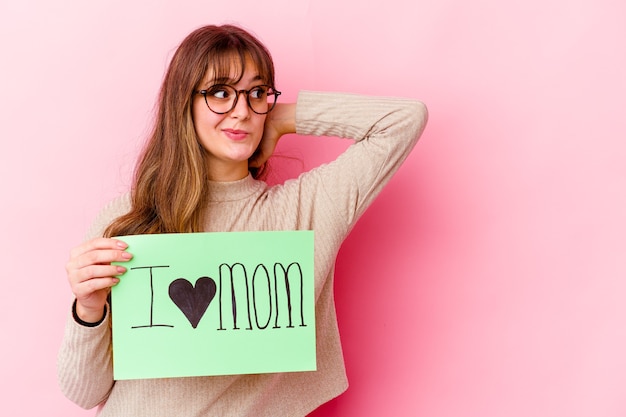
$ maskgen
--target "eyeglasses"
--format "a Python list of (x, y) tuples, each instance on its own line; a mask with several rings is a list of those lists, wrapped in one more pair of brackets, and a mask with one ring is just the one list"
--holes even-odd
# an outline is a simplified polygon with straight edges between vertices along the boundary
[(213, 112), (217, 114), (224, 114), (229, 112), (235, 108), (240, 94), (245, 94), (248, 105), (253, 112), (259, 114), (267, 114), (274, 108), (277, 99), (281, 92), (276, 90), (268, 85), (262, 85), (256, 86), (248, 90), (237, 90), (232, 86), (224, 84), (216, 84), (205, 90), (196, 91), (195, 93), (203, 95), (208, 108)]

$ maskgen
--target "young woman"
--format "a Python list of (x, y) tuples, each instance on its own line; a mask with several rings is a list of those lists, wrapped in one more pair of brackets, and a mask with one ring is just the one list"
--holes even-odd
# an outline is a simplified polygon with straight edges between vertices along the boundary
[[(191, 33), (177, 49), (163, 82), (155, 126), (137, 166), (132, 191), (104, 207), (89, 233), (90, 239), (73, 249), (66, 267), (69, 283), (76, 298), (67, 324), (58, 364), (60, 386), (68, 398), (86, 409), (101, 405), (100, 416), (302, 416), (346, 390), (347, 384), (333, 301), (333, 276), (336, 254), (351, 228), (408, 155), (425, 126), (427, 115), (424, 105), (413, 100), (301, 91), (296, 103), (277, 105), (273, 63), (267, 49), (249, 33), (235, 26), (206, 26)], [(315, 291), (318, 371), (290, 373), (113, 381), (112, 369), (110, 311), (107, 300), (110, 288), (123, 279), (124, 267), (110, 264), (131, 259), (124, 243), (111, 236), (179, 232), (254, 231), (261, 230), (315, 230)], [(274, 188), (257, 179), (282, 134), (348, 137), (356, 142), (335, 160)]]

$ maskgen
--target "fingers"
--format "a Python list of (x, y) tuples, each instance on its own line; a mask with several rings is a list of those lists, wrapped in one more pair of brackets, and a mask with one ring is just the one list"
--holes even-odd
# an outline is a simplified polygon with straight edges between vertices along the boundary
[(124, 250), (128, 245), (124, 242), (114, 239), (100, 238), (96, 238), (82, 244), (73, 249), (70, 254), (70, 259), (67, 264), (68, 274), (70, 269), (78, 269), (86, 267), (90, 265), (99, 264), (107, 264), (113, 262), (123, 262), (132, 258), (132, 255)]
[(263, 152), (261, 148), (259, 148), (253, 155), (249, 160), (249, 166), (253, 168), (257, 168), (261, 167), (264, 162), (268, 160), (271, 155), (267, 155)]
[(91, 251), (83, 253), (76, 257), (70, 260), (70, 264), (77, 269), (86, 268), (92, 265), (110, 264), (112, 262), (122, 262), (130, 260), (133, 256), (129, 253), (121, 250), (96, 249)]
[(108, 264), (110, 265), (90, 265), (82, 268), (74, 269), (70, 269), (68, 272), (68, 277), (70, 281), (70, 285), (78, 284), (87, 281), (96, 280), (102, 278), (107, 278), (116, 277), (126, 272), (126, 268), (122, 266)]
[(274, 151), (280, 136), (273, 128), (266, 126), (263, 136), (259, 145), (254, 153), (251, 157), (248, 162), (250, 167), (256, 168), (261, 166), (270, 158)]
[(119, 278), (110, 276), (101, 278), (87, 280), (78, 283), (71, 288), (77, 300), (83, 304), (89, 304), (84, 301), (94, 297), (94, 295), (99, 292), (105, 292), (104, 296), (98, 298), (102, 299), (102, 307), (104, 304), (104, 300), (109, 289), (119, 282)]
[(79, 302), (91, 305), (95, 304), (96, 309), (104, 305), (108, 289), (119, 282), (118, 276), (126, 272), (126, 268), (120, 265), (112, 265), (111, 262), (123, 262), (132, 259), (132, 255), (124, 250), (129, 245), (116, 239), (98, 238), (84, 243), (71, 250), (70, 258), (66, 265), (67, 276), (72, 291)]
[(125, 250), (128, 246), (126, 243), (120, 240), (108, 238), (96, 238), (83, 243), (75, 248), (70, 252), (70, 258), (75, 258), (82, 254), (95, 250), (102, 249), (121, 250)]

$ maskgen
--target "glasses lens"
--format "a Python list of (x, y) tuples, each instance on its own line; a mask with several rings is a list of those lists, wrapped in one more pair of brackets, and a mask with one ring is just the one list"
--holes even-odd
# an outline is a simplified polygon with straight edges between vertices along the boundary
[(206, 90), (205, 99), (210, 110), (217, 113), (225, 113), (231, 110), (234, 104), (237, 94), (235, 89), (227, 85), (215, 85)]
[(275, 103), (276, 99), (276, 95), (274, 90), (269, 86), (265, 85), (261, 85), (253, 88), (249, 91), (248, 97), (248, 101), (250, 106), (253, 111), (259, 114), (264, 114), (270, 111), (273, 107)]

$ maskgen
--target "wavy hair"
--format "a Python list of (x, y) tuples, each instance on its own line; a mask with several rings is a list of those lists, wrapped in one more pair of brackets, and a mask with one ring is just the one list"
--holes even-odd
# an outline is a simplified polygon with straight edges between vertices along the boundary
[[(206, 152), (197, 137), (192, 116), (192, 98), (206, 74), (211, 73), (215, 79), (228, 79), (236, 83), (244, 75), (246, 59), (251, 59), (264, 83), (275, 86), (273, 61), (267, 48), (255, 37), (241, 28), (230, 25), (217, 26), (211, 25), (197, 29), (186, 37), (177, 49), (171, 61), (160, 90), (154, 126), (136, 166), (131, 191), (131, 208), (128, 213), (114, 220), (106, 229), (104, 235), (108, 237), (135, 234), (201, 232), (208, 198)], [(262, 174), (263, 169), (250, 171), (257, 178)], [(237, 71), (234, 80), (232, 71)]]

